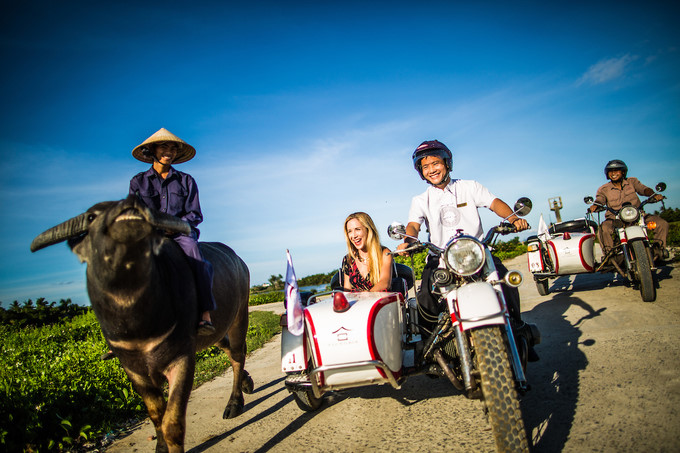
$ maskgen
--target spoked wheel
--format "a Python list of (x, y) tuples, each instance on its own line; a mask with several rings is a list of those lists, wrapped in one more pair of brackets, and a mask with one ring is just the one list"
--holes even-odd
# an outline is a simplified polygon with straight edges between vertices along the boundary
[(656, 290), (653, 275), (651, 269), (651, 265), (645, 245), (642, 241), (636, 241), (632, 243), (632, 249), (635, 260), (635, 270), (637, 275), (641, 297), (644, 302), (651, 302), (656, 300)]
[(529, 448), (518, 396), (514, 381), (506, 346), (499, 326), (490, 326), (475, 329), (471, 331), (472, 340), (475, 346), (477, 367), (480, 373), (482, 391), (498, 452), (528, 452)]
[(546, 296), (550, 293), (549, 286), (549, 281), (548, 277), (543, 279), (536, 279), (535, 281), (538, 292), (541, 296)]

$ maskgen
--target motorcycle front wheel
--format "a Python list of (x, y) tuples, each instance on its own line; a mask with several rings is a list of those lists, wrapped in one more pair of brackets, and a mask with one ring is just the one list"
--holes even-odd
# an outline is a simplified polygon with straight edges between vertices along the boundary
[(475, 350), (476, 365), (480, 373), (482, 391), (497, 449), (500, 452), (529, 452), (529, 447), (518, 396), (514, 381), (506, 345), (501, 330), (501, 326), (488, 326), (472, 330), (471, 335)]
[(638, 240), (632, 243), (632, 250), (635, 261), (635, 271), (637, 275), (641, 297), (644, 302), (653, 302), (656, 298), (656, 290), (653, 277), (651, 270), (651, 265), (647, 251), (644, 243)]

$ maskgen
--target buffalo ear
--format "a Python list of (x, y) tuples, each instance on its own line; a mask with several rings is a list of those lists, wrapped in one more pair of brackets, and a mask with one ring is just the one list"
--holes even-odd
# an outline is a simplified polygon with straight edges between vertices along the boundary
[(86, 233), (74, 238), (68, 239), (68, 244), (72, 251), (78, 258), (81, 263), (85, 262), (89, 263), (88, 258), (91, 254), (92, 247), (91, 246), (91, 240)]

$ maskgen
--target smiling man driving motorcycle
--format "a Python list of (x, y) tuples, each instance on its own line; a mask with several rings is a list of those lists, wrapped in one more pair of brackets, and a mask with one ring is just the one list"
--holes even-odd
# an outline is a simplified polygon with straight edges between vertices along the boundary
[[(483, 235), (482, 223), (478, 211), (478, 207), (486, 207), (502, 218), (512, 216), (508, 220), (519, 231), (527, 230), (528, 226), (526, 220), (514, 215), (512, 209), (504, 202), (490, 193), (487, 188), (476, 181), (471, 180), (451, 179), (450, 174), (452, 170), (452, 153), (445, 145), (437, 140), (422, 142), (414, 152), (412, 158), (414, 167), (422, 179), (431, 184), (425, 192), (413, 198), (406, 228), (406, 235), (418, 237), (421, 225), (425, 223), (429, 236), (429, 241), (439, 247), (444, 248), (449, 240), (461, 230), (466, 234), (482, 239)], [(529, 361), (535, 361), (539, 358), (533, 349), (534, 343), (530, 326), (521, 319), (519, 290), (501, 285), (515, 332), (525, 335), (530, 346)], [(422, 283), (417, 296), (418, 302), (422, 309), (435, 320), (439, 312), (438, 299), (431, 294), (433, 272), (438, 268), (439, 260), (437, 256), (429, 256), (422, 275)], [(507, 269), (495, 255), (494, 263), (500, 279), (507, 273)], [(436, 321), (420, 320), (423, 328), (431, 330)], [(400, 244), (397, 249), (404, 250), (414, 239), (406, 238), (404, 243)]]
[[(642, 184), (637, 178), (627, 177), (628, 167), (622, 160), (615, 159), (608, 162), (604, 169), (605, 176), (609, 179), (609, 182), (601, 186), (597, 191), (595, 202), (619, 211), (625, 202), (637, 207), (641, 204), (638, 194), (649, 197), (654, 194), (654, 190)], [(666, 247), (666, 240), (669, 227), (668, 223), (659, 216), (646, 214), (645, 222), (654, 221), (656, 225), (654, 240), (663, 259), (668, 259), (669, 253)], [(598, 235), (605, 254), (614, 246), (612, 235), (617, 221), (613, 213), (606, 211), (605, 216), (606, 220), (601, 223)], [(665, 198), (660, 194), (655, 194), (653, 200), (658, 202)], [(592, 212), (602, 209), (594, 204), (588, 209)]]

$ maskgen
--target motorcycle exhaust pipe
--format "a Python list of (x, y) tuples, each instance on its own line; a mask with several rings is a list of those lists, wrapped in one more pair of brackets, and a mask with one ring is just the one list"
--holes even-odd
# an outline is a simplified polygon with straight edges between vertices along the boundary
[(471, 361), (469, 351), (465, 341), (464, 335), (459, 326), (455, 326), (455, 331), (456, 343), (461, 363), (461, 370), (466, 391), (473, 390), (473, 386), (471, 372)]
[(435, 359), (447, 377), (451, 382), (456, 389), (460, 391), (464, 391), (463, 385), (458, 379), (453, 372), (446, 361), (440, 349), (437, 349), (434, 354)]

